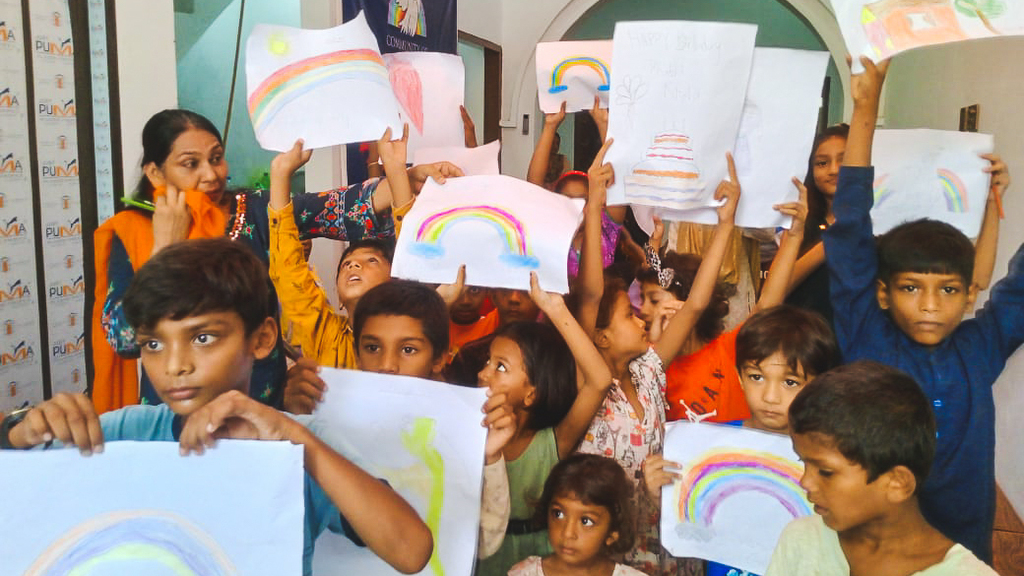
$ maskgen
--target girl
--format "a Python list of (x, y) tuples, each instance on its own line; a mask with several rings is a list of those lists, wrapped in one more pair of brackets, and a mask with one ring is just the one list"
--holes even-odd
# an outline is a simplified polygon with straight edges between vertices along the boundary
[(491, 341), (487, 363), (478, 375), (478, 386), (489, 388), (492, 394), (505, 394), (516, 424), (516, 433), (502, 450), (508, 473), (511, 505), (511, 517), (502, 546), (495, 555), (478, 562), (476, 574), (483, 576), (503, 576), (516, 563), (529, 556), (550, 553), (551, 549), (542, 524), (532, 522), (531, 504), (540, 497), (545, 478), (557, 462), (572, 453), (594, 416), (611, 383), (611, 375), (591, 341), (569, 312), (561, 296), (544, 292), (539, 288), (535, 274), (531, 274), (531, 296), (553, 326), (534, 322), (512, 322), (499, 329)]
[(547, 524), (550, 543), (554, 553), (545, 557), (532, 556), (514, 566), (508, 573), (509, 576), (548, 576), (571, 575), (604, 576), (639, 576), (643, 573), (612, 560), (610, 555), (624, 552), (631, 547), (634, 536), (632, 529), (632, 502), (633, 484), (619, 465), (614, 460), (596, 455), (576, 454), (556, 465), (545, 483), (543, 493), (536, 509), (537, 520)]

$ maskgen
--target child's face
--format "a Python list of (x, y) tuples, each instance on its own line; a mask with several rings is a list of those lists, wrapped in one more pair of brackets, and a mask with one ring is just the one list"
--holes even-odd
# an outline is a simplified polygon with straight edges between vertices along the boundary
[(824, 195), (831, 198), (835, 195), (838, 173), (843, 161), (846, 144), (846, 139), (836, 136), (821, 143), (815, 152), (812, 162), (814, 182), (817, 187)]
[(642, 291), (642, 302), (640, 310), (640, 318), (645, 322), (645, 328), (649, 329), (650, 325), (656, 314), (659, 304), (666, 301), (676, 301), (678, 300), (672, 293), (655, 283), (646, 282), (641, 285)]
[(480, 318), (480, 310), (486, 295), (486, 290), (480, 287), (474, 286), (466, 286), (454, 304), (450, 307), (450, 317), (453, 322), (460, 325), (469, 325), (477, 322)]
[(136, 336), (141, 348), (141, 360), (156, 392), (174, 413), (186, 417), (223, 393), (232, 390), (247, 392), (254, 359), (264, 358), (273, 350), (277, 335), (276, 323), (270, 317), (250, 335), (246, 337), (243, 319), (234, 311), (220, 311), (193, 315), (180, 320), (162, 319), (152, 329), (138, 329)]
[(964, 279), (958, 274), (947, 274), (902, 272), (893, 275), (888, 284), (878, 281), (877, 299), (881, 308), (889, 311), (894, 322), (906, 335), (919, 344), (926, 346), (937, 346), (956, 329), (964, 315), (973, 304), (977, 294), (975, 286), (968, 287)]
[(500, 321), (502, 325), (515, 321), (525, 321), (532, 322), (537, 320), (540, 310), (530, 297), (529, 293), (521, 290), (501, 289), (492, 290), (492, 299), (498, 312)]
[(603, 555), (605, 549), (618, 539), (618, 532), (611, 529), (611, 513), (606, 507), (584, 503), (570, 494), (563, 494), (553, 498), (549, 507), (548, 516), (549, 540), (555, 553), (561, 561), (570, 566), (585, 566)]
[(391, 274), (391, 265), (377, 250), (370, 248), (358, 248), (349, 253), (340, 265), (337, 280), (337, 291), (340, 299), (344, 302), (356, 301), (370, 289), (387, 281)]
[(814, 506), (814, 512), (822, 516), (824, 523), (830, 528), (841, 533), (852, 528), (857, 528), (881, 516), (886, 507), (886, 494), (882, 477), (869, 484), (867, 470), (860, 465), (850, 461), (836, 448), (830, 438), (813, 433), (792, 435), (794, 449), (806, 467), (800, 485), (806, 490), (808, 499)]
[(625, 292), (620, 292), (613, 305), (608, 326), (599, 331), (605, 335), (611, 352), (616, 356), (635, 357), (644, 354), (650, 346), (644, 321), (634, 315), (628, 296)]
[(785, 434), (789, 431), (788, 414), (789, 406), (799, 391), (808, 380), (802, 366), (798, 362), (797, 369), (791, 368), (785, 356), (780, 350), (759, 362), (749, 361), (742, 366), (740, 372), (740, 381), (752, 418), (751, 422), (754, 428)]
[(423, 329), (422, 321), (405, 315), (377, 315), (367, 318), (362, 328), (356, 350), (359, 369), (366, 371), (429, 378), (438, 376), (444, 363), (444, 356), (435, 352)]
[(495, 394), (503, 393), (507, 395), (509, 405), (515, 408), (523, 408), (532, 405), (535, 397), (535, 388), (530, 382), (522, 352), (518, 344), (509, 338), (498, 336), (491, 342), (489, 358), (486, 365), (478, 374), (478, 387), (487, 387)]

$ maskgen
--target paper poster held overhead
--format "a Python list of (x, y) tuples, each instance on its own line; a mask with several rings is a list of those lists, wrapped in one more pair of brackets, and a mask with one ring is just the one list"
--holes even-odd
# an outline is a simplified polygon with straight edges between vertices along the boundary
[(581, 206), (567, 198), (521, 180), (506, 176), (468, 176), (448, 179), (443, 186), (428, 180), (405, 219), (398, 239), (392, 271), (392, 276), (432, 283), (451, 283), (455, 281), (460, 265), (466, 265), (466, 285), (530, 290), (530, 272), (536, 272), (541, 288), (547, 291), (568, 293), (567, 260), (572, 238), (581, 220)]
[(0, 513), (0, 553), (4, 574), (44, 575), (55, 574), (208, 574), (212, 575), (265, 574), (297, 576), (302, 574), (304, 498), (303, 448), (290, 443), (221, 440), (201, 456), (181, 457), (177, 442), (107, 442), (102, 452), (85, 459), (76, 449), (24, 451), (0, 450), (0, 481), (7, 502), (30, 503), (34, 512), (30, 523), (22, 513)]
[(256, 25), (246, 43), (246, 65), (247, 103), (256, 138), (262, 147), (269, 150), (286, 151), (300, 138), (305, 139), (305, 148), (317, 148), (346, 143), (378, 140), (389, 126), (396, 135), (402, 133), (398, 102), (393, 91), (389, 71), (379, 52), (376, 40), (361, 14), (349, 22), (330, 29), (309, 30), (273, 25)]
[(498, 159), (500, 151), (500, 141), (496, 140), (490, 143), (473, 148), (457, 147), (433, 148), (420, 148), (414, 155), (414, 164), (426, 164), (447, 161), (459, 167), (466, 176), (499, 175), (499, 164)]
[[(486, 429), (481, 426), (481, 411), (487, 391), (410, 377), (324, 368), (321, 374), (329, 389), (316, 410), (311, 428), (338, 452), (374, 476), (383, 479), (418, 512), (433, 534), (434, 554), (420, 574), (426, 576), (470, 576), (474, 565), (480, 510)], [(356, 574), (379, 576), (399, 574), (366, 548), (358, 548), (345, 537), (325, 532), (317, 542), (313, 566), (313, 573), (324, 576)]]
[(952, 224), (972, 239), (979, 234), (989, 191), (990, 175), (982, 170), (990, 164), (978, 155), (994, 152), (994, 138), (988, 134), (922, 129), (912, 130), (878, 130), (875, 134), (872, 151), (875, 176), (873, 187), (874, 202), (871, 214), (875, 235), (882, 234), (903, 222), (926, 217)]
[(719, 182), (727, 176), (726, 152), (732, 150), (735, 142), (750, 73), (757, 27), (753, 25), (704, 22), (663, 21), (659, 22), (618, 22), (615, 28), (610, 112), (608, 136), (615, 140), (606, 157), (615, 167), (616, 180), (608, 191), (608, 204), (632, 203), (685, 210), (715, 206), (714, 192)]
[(545, 113), (557, 113), (565, 101), (568, 113), (593, 109), (595, 95), (599, 98), (601, 109), (609, 106), (610, 82), (610, 67), (612, 60), (612, 40), (589, 41), (544, 42), (537, 44), (535, 61), (537, 77), (539, 107)]
[(397, 52), (383, 55), (383, 59), (388, 68), (389, 78), (399, 105), (399, 117), (410, 126), (408, 146), (410, 154), (421, 148), (440, 147), (464, 147), (464, 131), (460, 110), (464, 97), (465, 73), (462, 58), (456, 55), (428, 52)]
[(678, 422), (666, 429), (664, 457), (681, 465), (680, 479), (662, 489), (661, 542), (674, 556), (702, 558), (763, 575), (782, 530), (793, 519), (811, 514), (812, 508), (800, 484), (803, 468), (787, 436), (744, 428), (713, 424)]

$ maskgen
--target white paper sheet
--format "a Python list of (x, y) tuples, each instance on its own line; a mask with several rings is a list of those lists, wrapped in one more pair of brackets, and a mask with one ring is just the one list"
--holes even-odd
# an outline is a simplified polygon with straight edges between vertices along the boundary
[(4, 574), (67, 574), (78, 568), (89, 573), (118, 574), (179, 574), (183, 564), (195, 573), (221, 576), (250, 574), (301, 575), (303, 546), (303, 449), (288, 442), (224, 441), (200, 456), (180, 457), (177, 442), (108, 442), (103, 453), (86, 458), (73, 449), (41, 451), (0, 451), (0, 479), (5, 505), (0, 508), (0, 554)]
[(398, 102), (392, 89), (388, 70), (380, 55), (376, 39), (361, 12), (355, 19), (336, 27), (320, 30), (306, 30), (284, 26), (257, 24), (246, 42), (246, 80), (249, 110), (257, 140), (264, 149), (282, 151), (291, 149), (296, 139), (303, 138), (307, 149), (379, 139), (389, 126), (397, 136), (402, 133)]
[(981, 170), (990, 164), (978, 154), (991, 153), (994, 148), (994, 138), (987, 134), (920, 129), (916, 130), (876, 130), (872, 152), (872, 160), (875, 167), (874, 195), (875, 201), (871, 214), (875, 235), (881, 234), (905, 221), (927, 217), (949, 223), (971, 238), (978, 236), (989, 190), (990, 176)]
[[(866, 55), (875, 62), (914, 47), (960, 41), (971, 39), (1024, 34), (1024, 5), (1016, 0), (880, 0), (876, 1), (852, 0), (830, 0), (850, 55)], [(860, 72), (862, 68), (855, 56), (854, 73)]]
[[(481, 409), (487, 396), (484, 389), (468, 388), (409, 377), (324, 368), (321, 374), (329, 389), (315, 413), (311, 429), (342, 454), (373, 475), (385, 480), (415, 508), (434, 535), (434, 554), (421, 575), (444, 576), (470, 576), (474, 565), (479, 521), (486, 429), (481, 426)], [(368, 550), (358, 548), (342, 536), (327, 532), (318, 540), (314, 558), (314, 573), (321, 576), (362, 575), (390, 575), (398, 573)]]
[(409, 125), (408, 151), (412, 156), (419, 148), (464, 146), (464, 131), (460, 107), (463, 103), (464, 95), (465, 74), (463, 60), (458, 55), (430, 52), (397, 52), (383, 55), (383, 59), (387, 65), (391, 84), (400, 107), (399, 112), (401, 120)]
[(568, 293), (567, 258), (572, 238), (580, 223), (582, 208), (567, 198), (521, 180), (507, 176), (469, 176), (450, 179), (442, 186), (429, 179), (404, 221), (398, 240), (392, 271), (392, 276), (432, 283), (450, 283), (455, 281), (460, 266), (466, 264), (466, 285), (530, 290), (529, 272), (536, 272), (542, 290)]
[(681, 465), (682, 479), (662, 489), (661, 542), (674, 556), (703, 558), (763, 575), (779, 536), (788, 522), (797, 517), (809, 515), (812, 509), (799, 483), (803, 469), (788, 437), (744, 428), (714, 424), (679, 422), (666, 428), (664, 457)]
[(600, 98), (600, 108), (607, 108), (609, 103), (610, 83), (610, 70), (612, 59), (612, 40), (591, 41), (542, 42), (537, 45), (535, 58), (540, 109), (545, 113), (554, 113), (559, 111), (562, 102), (566, 101), (566, 112), (573, 112), (593, 109), (595, 95)]
[(490, 143), (473, 148), (457, 147), (431, 148), (420, 148), (413, 156), (415, 164), (426, 164), (444, 161), (448, 161), (462, 169), (465, 176), (499, 175), (499, 168), (500, 140), (496, 140)]
[(757, 27), (753, 25), (704, 22), (661, 21), (657, 22), (619, 22), (615, 26), (612, 88), (608, 136), (616, 140), (605, 158), (614, 165), (616, 179), (608, 191), (608, 204), (634, 203), (681, 209), (714, 206), (714, 191), (727, 174), (726, 152), (732, 150), (735, 143), (749, 77)]

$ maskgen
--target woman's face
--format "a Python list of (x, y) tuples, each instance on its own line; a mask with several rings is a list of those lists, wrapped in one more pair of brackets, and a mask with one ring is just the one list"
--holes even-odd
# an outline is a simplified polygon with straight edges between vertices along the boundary
[(839, 169), (843, 161), (846, 144), (846, 139), (839, 136), (834, 136), (821, 143), (815, 151), (812, 160), (813, 173), (815, 185), (828, 198), (834, 197)]
[(220, 140), (212, 133), (192, 127), (181, 133), (175, 140), (167, 157), (161, 166), (151, 163), (143, 168), (153, 187), (173, 186), (180, 190), (197, 190), (207, 193), (215, 202), (219, 201), (226, 187), (228, 166)]

